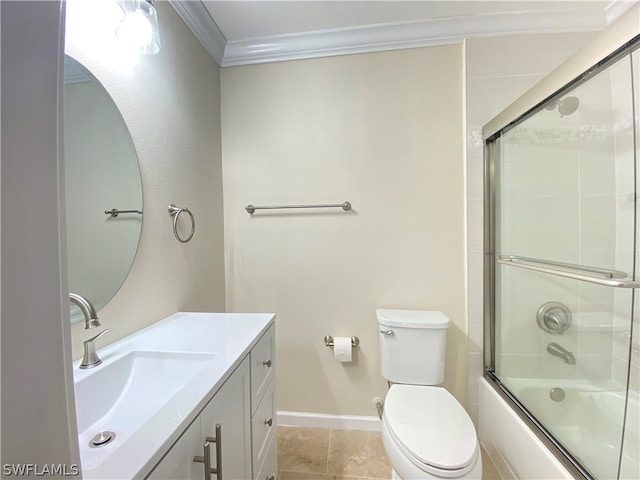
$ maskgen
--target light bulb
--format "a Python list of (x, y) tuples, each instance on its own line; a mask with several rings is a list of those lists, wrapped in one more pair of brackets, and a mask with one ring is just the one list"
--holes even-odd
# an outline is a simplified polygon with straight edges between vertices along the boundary
[(127, 12), (126, 17), (117, 29), (116, 34), (120, 40), (135, 49), (143, 53), (150, 54), (154, 54), (159, 52), (160, 46), (156, 13), (154, 7), (146, 0), (125, 1), (125, 7)]
[(119, 38), (129, 44), (137, 47), (139, 46), (143, 48), (148, 46), (152, 40), (152, 29), (150, 24), (144, 13), (138, 10), (133, 13), (128, 14), (126, 18), (117, 30), (117, 34)]

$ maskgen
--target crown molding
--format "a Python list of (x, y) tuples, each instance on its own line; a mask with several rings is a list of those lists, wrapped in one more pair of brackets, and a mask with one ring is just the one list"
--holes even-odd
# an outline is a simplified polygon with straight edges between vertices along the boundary
[(201, 1), (181, 0), (169, 0), (169, 2), (204, 47), (213, 58), (219, 66), (222, 64), (224, 58), (226, 39), (211, 16), (206, 8)]
[(611, 24), (618, 18), (637, 3), (638, 3), (638, 0), (612, 0), (611, 2), (605, 9), (607, 21), (607, 24)]
[(596, 18), (592, 15), (577, 15), (573, 13), (551, 15), (537, 12), (518, 13), (471, 16), (386, 24), (309, 32), (301, 34), (289, 34), (227, 42), (224, 56), (221, 66), (232, 66), (361, 53), (461, 43), (464, 38), (501, 35), (517, 33), (534, 33), (572, 31), (586, 31), (604, 28), (606, 20), (602, 17)]
[(266, 63), (311, 58), (383, 51), (460, 43), (466, 38), (506, 35), (520, 33), (556, 33), (600, 30), (606, 27), (607, 19), (604, 14), (570, 11), (563, 12), (553, 11), (543, 12), (537, 11), (500, 13), (453, 17), (335, 29), (226, 41), (201, 1), (169, 0), (176, 10), (219, 65), (223, 67)]

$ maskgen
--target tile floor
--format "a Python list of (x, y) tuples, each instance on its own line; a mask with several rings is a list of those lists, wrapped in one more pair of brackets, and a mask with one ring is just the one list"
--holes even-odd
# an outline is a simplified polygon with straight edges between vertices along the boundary
[[(380, 433), (376, 432), (299, 427), (277, 426), (279, 480), (366, 480), (391, 479), (391, 467), (384, 450)], [(483, 479), (490, 480), (501, 478), (483, 449)]]
[(384, 450), (380, 433), (376, 432), (299, 427), (278, 426), (278, 456), (279, 480), (356, 480), (391, 479), (391, 467)]

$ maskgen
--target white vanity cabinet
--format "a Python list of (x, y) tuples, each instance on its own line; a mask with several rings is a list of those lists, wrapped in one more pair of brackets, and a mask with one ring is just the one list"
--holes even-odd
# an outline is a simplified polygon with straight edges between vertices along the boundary
[(201, 464), (197, 464), (193, 460), (195, 453), (200, 454), (201, 448), (203, 444), (200, 426), (200, 419), (198, 416), (194, 421), (172, 447), (171, 449), (156, 466), (147, 479), (152, 480), (162, 480), (173, 479), (194, 480), (203, 478), (203, 468)]
[[(216, 478), (216, 473), (205, 474), (204, 458), (208, 455), (211, 469), (222, 469), (221, 478), (244, 480), (251, 478), (251, 445), (250, 422), (250, 381), (249, 360), (248, 356), (235, 370), (201, 412), (147, 478), (151, 480), (167, 480), (171, 479), (198, 480)], [(217, 434), (216, 425), (220, 425)], [(217, 455), (221, 454), (221, 462)], [(193, 460), (199, 456), (198, 462)]]
[(277, 456), (275, 394), (275, 328), (273, 324), (262, 336), (251, 352), (251, 419), (253, 480), (275, 480), (277, 469)]
[[(275, 389), (275, 327), (273, 323), (263, 334), (240, 364), (146, 478), (148, 480), (212, 480), (219, 478), (226, 480), (275, 480), (277, 471)], [(207, 475), (203, 461), (208, 456), (211, 469)], [(216, 475), (221, 465), (221, 476)]]
[[(203, 438), (216, 438), (216, 443), (210, 443), (210, 455), (211, 467), (215, 469), (220, 467), (220, 462), (217, 451), (221, 454), (222, 473), (220, 476), (212, 475), (204, 477), (204, 465), (200, 464), (203, 476), (199, 478), (245, 479), (251, 478), (251, 437), (249, 417), (250, 407), (249, 391), (250, 385), (249, 358), (245, 358), (243, 362), (204, 409), (200, 416)], [(206, 455), (203, 440), (200, 456)], [(218, 435), (222, 438), (221, 442), (217, 439)]]

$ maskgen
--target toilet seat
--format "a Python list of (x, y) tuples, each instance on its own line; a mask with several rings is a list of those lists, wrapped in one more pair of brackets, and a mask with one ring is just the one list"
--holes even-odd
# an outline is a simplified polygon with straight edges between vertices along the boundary
[(383, 420), (384, 426), (395, 446), (418, 468), (436, 477), (457, 477), (467, 474), (474, 466), (479, 452), (476, 432), (472, 422), (465, 410), (448, 391), (440, 387), (395, 384), (391, 387), (385, 399)]

